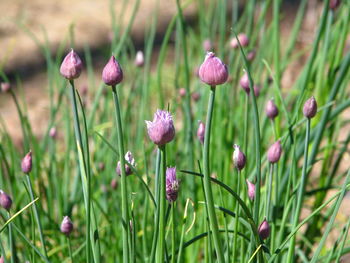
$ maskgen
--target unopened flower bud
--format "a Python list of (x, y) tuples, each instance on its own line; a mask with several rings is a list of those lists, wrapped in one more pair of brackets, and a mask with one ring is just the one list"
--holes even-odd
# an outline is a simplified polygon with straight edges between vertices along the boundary
[(268, 148), (267, 158), (269, 162), (273, 164), (278, 162), (281, 156), (282, 152), (282, 148), (280, 140), (278, 140), (278, 141), (271, 145), (269, 149)]
[(114, 86), (120, 83), (123, 79), (123, 73), (122, 69), (120, 65), (113, 55), (112, 55), (110, 59), (106, 65), (105, 66), (102, 73), (102, 79), (105, 84), (110, 86)]
[(29, 174), (31, 172), (32, 168), (32, 153), (33, 152), (29, 151), (22, 160), (21, 164), (22, 172), (26, 174)]
[(4, 257), (2, 256), (0, 256), (0, 263), (4, 263)]
[(201, 96), (199, 92), (193, 92), (191, 96), (194, 101), (197, 102), (200, 98)]
[(88, 93), (88, 85), (84, 84), (86, 85), (84, 85), (80, 88), (80, 92), (83, 97), (86, 97)]
[(242, 76), (240, 80), (240, 84), (243, 89), (246, 93), (248, 96), (250, 92), (250, 83), (248, 74), (245, 72), (243, 76)]
[(142, 67), (144, 64), (144, 55), (142, 51), (137, 51), (135, 59), (135, 62), (134, 62), (137, 67)]
[(54, 139), (58, 138), (57, 137), (57, 131), (56, 127), (51, 127), (49, 131), (49, 136)]
[(111, 181), (110, 186), (111, 184), (111, 188), (115, 190), (117, 188), (118, 184), (118, 182), (116, 178), (113, 178)]
[(73, 224), (71, 220), (68, 216), (65, 216), (62, 221), (60, 229), (62, 233), (68, 236), (70, 235), (73, 230)]
[(102, 172), (103, 171), (105, 170), (105, 164), (103, 162), (99, 162), (98, 165), (98, 170)]
[(185, 88), (181, 88), (180, 87), (179, 92), (180, 97), (185, 97), (186, 93), (186, 89)]
[(228, 77), (228, 70), (226, 65), (218, 58), (217, 58), (213, 52), (208, 52), (204, 61), (200, 67), (199, 70), (199, 76), (202, 82), (203, 82), (211, 86), (215, 86), (218, 85), (223, 84), (227, 81)]
[(211, 39), (207, 39), (203, 41), (203, 47), (204, 51), (205, 51), (207, 52), (212, 50), (213, 46), (211, 41), (209, 40)]
[(267, 239), (270, 235), (270, 227), (266, 219), (264, 219), (264, 220), (260, 225), (258, 229), (258, 232), (261, 239), (263, 240)]
[(199, 125), (197, 131), (197, 137), (199, 141), (203, 144), (204, 143), (205, 131), (205, 124), (201, 121), (199, 121)]
[(242, 47), (245, 47), (249, 45), (249, 40), (246, 34), (242, 33), (239, 33), (237, 37), (233, 37), (231, 40), (230, 44), (232, 48), (238, 48), (239, 46), (237, 39), (238, 37), (238, 39)]
[(329, 5), (330, 9), (334, 10), (333, 11), (338, 8), (341, 3), (341, 0), (330, 0)]
[(8, 92), (11, 88), (11, 87), (10, 83), (6, 82), (2, 82), (1, 85), (1, 91), (4, 92)]
[[(131, 152), (129, 150), (125, 155), (125, 160), (133, 166), (135, 166), (135, 161)], [(133, 172), (131, 168), (130, 168), (128, 164), (125, 164), (125, 171), (126, 175), (131, 175)], [(121, 166), (120, 161), (118, 161), (116, 169), (116, 172), (120, 177), (121, 173)]]
[(248, 189), (248, 196), (251, 201), (253, 201), (255, 198), (255, 194), (256, 192), (255, 188), (255, 184), (251, 183), (248, 179), (246, 181)]
[(316, 115), (317, 111), (317, 103), (313, 95), (312, 97), (307, 100), (304, 105), (303, 109), (303, 113), (305, 117), (310, 119), (314, 117)]
[(254, 50), (250, 50), (252, 51), (249, 51), (246, 58), (247, 58), (247, 60), (251, 62), (252, 61), (253, 61), (256, 55), (256, 51)]
[(179, 189), (179, 182), (176, 178), (176, 167), (168, 167), (166, 171), (166, 197), (169, 202), (175, 202), (177, 198)]
[(265, 109), (266, 115), (272, 120), (276, 118), (278, 116), (279, 112), (279, 111), (273, 100), (274, 99), (270, 99), (267, 103)]
[(234, 148), (233, 157), (232, 157), (235, 168), (240, 171), (245, 167), (246, 161), (246, 157), (242, 151), (241, 151), (239, 146), (235, 144), (234, 143)]
[(9, 211), (12, 205), (12, 200), (9, 195), (7, 195), (4, 191), (0, 190), (0, 206)]
[(83, 65), (81, 60), (77, 53), (72, 49), (66, 56), (63, 61), (60, 68), (60, 72), (62, 76), (69, 80), (71, 80), (75, 79), (79, 77), (82, 71)]
[(254, 85), (254, 93), (255, 97), (259, 97), (261, 89), (261, 86), (257, 84), (258, 85)]
[(160, 110), (158, 109), (154, 115), (154, 117), (153, 121), (146, 121), (147, 129), (149, 137), (153, 142), (159, 146), (161, 146), (172, 141), (174, 139), (175, 135), (175, 129), (173, 123), (172, 117), (170, 113), (166, 111)]

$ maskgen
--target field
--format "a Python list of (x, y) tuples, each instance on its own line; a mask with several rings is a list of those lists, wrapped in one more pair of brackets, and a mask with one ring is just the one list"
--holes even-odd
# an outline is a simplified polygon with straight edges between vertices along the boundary
[[(333, 0), (315, 1), (248, 0), (244, 1), (173, 0), (168, 6), (162, 1), (134, 0), (90, 2), (84, 1), (69, 10), (66, 3), (57, 9), (57, 17), (64, 15), (64, 22), (41, 22), (56, 14), (36, 0), (27, 6), (43, 15), (27, 22), (22, 16), (0, 33), (4, 40), (0, 68), (0, 262), (125, 262), (220, 262), (287, 262), (350, 262), (350, 242), (348, 237), (350, 225), (349, 195), (350, 183), (349, 128), (350, 88), (350, 2)], [(6, 36), (22, 31), (31, 42), (27, 46), (23, 37), (12, 43)], [(14, 8), (8, 0), (0, 5), (12, 12)], [(63, 34), (52, 35), (52, 28)], [(15, 49), (23, 52), (8, 52)]]

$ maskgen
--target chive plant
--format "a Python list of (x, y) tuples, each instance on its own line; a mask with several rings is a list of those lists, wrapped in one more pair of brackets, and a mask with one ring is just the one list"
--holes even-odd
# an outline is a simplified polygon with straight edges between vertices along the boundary
[[(350, 29), (350, 4), (346, 1), (326, 0), (318, 3), (322, 6), (311, 43), (299, 43), (308, 1), (300, 1), (290, 34), (281, 33), (285, 13), (283, 1), (249, 0), (240, 8), (238, 1), (173, 0), (175, 10), (163, 34), (158, 36), (161, 6), (157, 0), (151, 19), (146, 21), (144, 43), (135, 43), (131, 33), (140, 10), (140, 1), (122, 1), (120, 13), (114, 10), (115, 1), (110, 1), (111, 28), (113, 36), (109, 47), (98, 56), (86, 46), (77, 54), (73, 49), (62, 59), (68, 45), (64, 36), (54, 56), (50, 46), (28, 31), (42, 51), (47, 67), (47, 83), (40, 83), (48, 101), (48, 124), (43, 127), (32, 121), (25, 94), (27, 90), (21, 74), (9, 75), (0, 67), (1, 94), (0, 100), (14, 105), (21, 141), (15, 140), (6, 114), (0, 116), (0, 262), (179, 262), (322, 262), (340, 262), (350, 251), (348, 235), (350, 227), (349, 215), (341, 208), (348, 200), (350, 168), (347, 162), (350, 137), (347, 132), (348, 116), (344, 113), (349, 107), (350, 55), (346, 42)], [(191, 9), (195, 2), (197, 15), (190, 20), (186, 16)], [(107, 63), (103, 70), (98, 67), (101, 56)], [(72, 46), (75, 41), (72, 30), (68, 38)], [(144, 122), (153, 114), (153, 120)], [(125, 12), (131, 6), (132, 13)], [(121, 23), (127, 19), (126, 27)], [(292, 75), (290, 82), (284, 81)]]

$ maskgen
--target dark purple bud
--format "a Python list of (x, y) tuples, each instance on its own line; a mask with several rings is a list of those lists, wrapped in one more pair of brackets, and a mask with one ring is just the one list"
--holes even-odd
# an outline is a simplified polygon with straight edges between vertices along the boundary
[(252, 51), (249, 51), (246, 58), (247, 58), (247, 60), (251, 62), (252, 61), (253, 61), (256, 55), (256, 51), (254, 50), (250, 50)]
[(179, 182), (176, 178), (176, 167), (168, 167), (166, 171), (166, 197), (169, 202), (175, 202), (177, 198), (179, 189)]
[(243, 89), (247, 94), (248, 96), (250, 92), (250, 90), (249, 84), (250, 84), (249, 78), (247, 73), (245, 72), (243, 76), (242, 76), (240, 80), (240, 84)]
[(307, 100), (304, 105), (303, 109), (303, 113), (305, 117), (310, 119), (314, 117), (316, 115), (317, 111), (317, 103), (313, 95), (312, 97)]
[(267, 158), (269, 162), (273, 164), (278, 162), (281, 156), (282, 152), (282, 148), (280, 140), (278, 140), (278, 141), (271, 145), (269, 149), (268, 148)]
[(258, 229), (258, 232), (261, 239), (263, 240), (267, 239), (270, 235), (270, 227), (266, 219), (264, 219), (264, 220), (260, 225)]
[[(135, 165), (135, 161), (131, 152), (129, 150), (125, 155), (125, 160), (130, 163), (134, 168)], [(126, 175), (131, 175), (133, 172), (131, 168), (130, 168), (128, 164), (125, 164), (125, 171)], [(121, 176), (121, 165), (119, 160), (117, 164), (116, 171), (117, 175)]]
[(215, 86), (218, 85), (223, 84), (227, 81), (228, 77), (228, 70), (226, 65), (218, 58), (217, 58), (213, 52), (208, 52), (204, 61), (200, 67), (199, 70), (199, 76), (202, 82), (203, 82), (211, 86)]
[(153, 142), (159, 146), (161, 146), (172, 141), (174, 139), (175, 135), (175, 129), (173, 123), (172, 117), (170, 113), (166, 111), (160, 110), (158, 109), (154, 115), (154, 117), (153, 121), (146, 121), (147, 129), (149, 137)]
[(1, 85), (1, 91), (4, 92), (8, 92), (11, 88), (11, 87), (10, 83), (6, 82), (2, 82)]
[(205, 51), (207, 52), (212, 50), (213, 46), (211, 41), (209, 40), (211, 39), (207, 39), (203, 41), (203, 47), (204, 51)]
[(234, 145), (233, 160), (234, 165), (236, 169), (240, 171), (245, 167), (246, 161), (246, 157), (242, 151), (241, 151), (239, 146), (235, 144)]
[(12, 200), (9, 195), (7, 195), (4, 191), (0, 190), (0, 206), (9, 211), (12, 205)]
[(110, 186), (111, 184), (111, 188), (115, 190), (117, 188), (118, 184), (118, 182), (116, 178), (113, 178), (111, 181)]
[(65, 216), (62, 221), (60, 229), (62, 233), (68, 236), (70, 235), (73, 230), (73, 224), (71, 220), (68, 216)]
[(102, 79), (105, 84), (110, 86), (114, 86), (120, 83), (123, 79), (123, 72), (120, 65), (113, 55), (112, 55), (110, 59), (104, 68), (102, 74)]
[(193, 92), (191, 96), (194, 101), (197, 102), (200, 98), (201, 96), (199, 92)]
[(180, 87), (179, 92), (180, 97), (185, 97), (186, 93), (186, 89), (185, 88), (181, 88)]
[(199, 121), (199, 125), (197, 131), (197, 137), (199, 141), (203, 144), (204, 143), (205, 131), (205, 124), (201, 121)]
[(29, 174), (31, 172), (32, 168), (32, 153), (33, 152), (29, 151), (22, 160), (21, 164), (22, 172), (26, 174)]
[(270, 99), (267, 103), (265, 109), (265, 110), (267, 117), (271, 119), (272, 120), (276, 118), (274, 117), (277, 117), (279, 113), (279, 111), (273, 100), (274, 99)]
[(135, 59), (135, 62), (134, 62), (137, 67), (142, 67), (144, 64), (144, 55), (142, 51), (137, 51)]
[(259, 97), (261, 89), (261, 86), (257, 84), (258, 85), (254, 85), (254, 93), (255, 97)]
[(79, 77), (82, 71), (83, 66), (80, 58), (77, 54), (72, 48), (71, 51), (67, 54), (62, 63), (60, 68), (60, 72), (62, 76), (69, 80), (71, 80), (75, 79)]
[(58, 138), (57, 137), (57, 131), (56, 127), (51, 127), (50, 131), (49, 132), (49, 136), (54, 139)]
[(337, 9), (341, 3), (341, 1), (339, 0), (330, 0), (329, 5), (329, 7), (333, 10)]
[(256, 190), (255, 189), (255, 185), (252, 183), (247, 179), (246, 181), (248, 189), (248, 196), (251, 201), (254, 201), (255, 197)]
[[(240, 43), (242, 47), (245, 47), (249, 45), (249, 40), (246, 34), (243, 33), (239, 33), (237, 37)], [(235, 36), (231, 40), (230, 44), (232, 48), (238, 48), (239, 46), (238, 42)]]

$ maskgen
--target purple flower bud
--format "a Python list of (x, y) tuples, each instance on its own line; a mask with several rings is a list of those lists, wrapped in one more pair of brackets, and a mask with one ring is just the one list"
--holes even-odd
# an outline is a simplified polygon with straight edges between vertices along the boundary
[(338, 8), (341, 3), (341, 1), (339, 0), (330, 0), (329, 5), (330, 9), (334, 10), (333, 11)]
[(248, 189), (248, 196), (251, 201), (253, 201), (255, 198), (256, 189), (255, 191), (255, 185), (248, 180), (246, 180), (247, 185)]
[(255, 97), (259, 97), (261, 89), (261, 86), (257, 84), (258, 85), (254, 85), (254, 93)]
[(73, 230), (73, 224), (71, 220), (68, 216), (65, 216), (62, 221), (60, 229), (62, 233), (68, 236), (70, 235)]
[(234, 143), (234, 148), (233, 157), (232, 157), (235, 168), (240, 171), (241, 170), (245, 167), (246, 161), (246, 157), (242, 151), (241, 151), (239, 146), (235, 144)]
[[(245, 47), (249, 45), (249, 40), (246, 34), (243, 33), (239, 33), (237, 37), (240, 43), (242, 47)], [(230, 44), (232, 48), (238, 48), (239, 46), (238, 42), (235, 36), (231, 40)]]
[(32, 153), (33, 152), (29, 151), (22, 160), (21, 164), (22, 172), (26, 174), (29, 174), (31, 172), (32, 168)]
[(250, 50), (252, 51), (249, 51), (246, 57), (248, 61), (251, 61), (249, 62), (253, 61), (256, 55), (256, 51), (254, 50)]
[(98, 165), (98, 170), (100, 171), (104, 171), (105, 169), (105, 164), (103, 162), (99, 162)]
[(274, 99), (270, 99), (267, 103), (265, 109), (266, 115), (272, 120), (276, 117), (278, 116), (279, 112), (279, 111), (273, 100)]
[(303, 108), (303, 112), (304, 116), (310, 119), (314, 117), (316, 115), (317, 111), (317, 103), (313, 95), (312, 97), (308, 99), (305, 103)]
[(4, 263), (4, 257), (2, 256), (0, 256), (0, 263)]
[(196, 92), (193, 92), (191, 96), (194, 101), (197, 102), (200, 98), (201, 97), (200, 93)]
[(86, 97), (88, 93), (88, 85), (84, 85), (80, 88), (80, 92), (83, 97)]
[(9, 211), (12, 205), (12, 200), (9, 195), (7, 195), (4, 191), (0, 190), (0, 206)]
[(160, 110), (158, 109), (154, 115), (154, 117), (153, 121), (146, 121), (147, 129), (149, 137), (153, 142), (159, 146), (161, 146), (173, 140), (175, 135), (175, 129), (173, 123), (172, 117), (170, 113), (166, 111)]
[(208, 52), (204, 61), (200, 67), (199, 70), (199, 76), (202, 82), (203, 82), (211, 86), (215, 86), (218, 85), (223, 84), (227, 81), (228, 77), (228, 70), (226, 65), (218, 58), (217, 58), (213, 52)]
[(186, 89), (185, 88), (181, 88), (180, 87), (179, 92), (180, 97), (185, 97), (186, 93)]
[(269, 162), (273, 164), (278, 162), (281, 156), (282, 152), (282, 148), (280, 140), (278, 140), (278, 141), (271, 145), (269, 149), (268, 148), (267, 158)]
[(105, 84), (110, 86), (114, 86), (120, 83), (123, 79), (123, 72), (120, 65), (113, 55), (112, 55), (110, 59), (104, 68), (102, 74), (102, 79)]
[(137, 51), (135, 59), (135, 62), (134, 62), (137, 67), (142, 67), (144, 64), (144, 55), (142, 51)]
[[(129, 150), (125, 155), (125, 160), (130, 163), (134, 168), (135, 165), (135, 161), (131, 152)], [(128, 164), (125, 164), (125, 171), (126, 175), (131, 175), (133, 172), (131, 168), (130, 168)], [(117, 175), (121, 176), (121, 165), (119, 160), (117, 164), (116, 171)]]
[(258, 229), (258, 232), (261, 239), (263, 240), (267, 239), (270, 235), (270, 227), (266, 219), (264, 219), (264, 220), (260, 225)]
[(199, 125), (197, 131), (197, 137), (202, 144), (204, 143), (205, 131), (205, 124), (201, 121), (199, 121)]
[(11, 88), (11, 87), (10, 83), (6, 82), (2, 82), (1, 85), (1, 91), (4, 92), (8, 92)]
[(57, 137), (57, 131), (56, 127), (51, 127), (49, 131), (49, 136), (54, 139), (58, 138)]
[(110, 184), (112, 189), (116, 189), (118, 185), (118, 182), (116, 178), (114, 178), (112, 179)]
[(83, 66), (80, 58), (76, 52), (75, 53), (73, 49), (71, 49), (71, 51), (67, 54), (62, 63), (60, 68), (60, 72), (62, 76), (69, 80), (71, 80), (75, 79), (79, 77), (82, 71)]
[(240, 80), (240, 84), (243, 89), (247, 94), (248, 96), (250, 92), (250, 90), (249, 84), (250, 84), (248, 73), (247, 75), (246, 71), (243, 76), (242, 76)]
[(213, 46), (211, 41), (209, 40), (211, 39), (207, 39), (203, 41), (203, 47), (204, 51), (205, 51), (207, 52), (212, 50)]
[(176, 178), (176, 167), (168, 167), (166, 171), (166, 197), (169, 202), (175, 202), (177, 198), (179, 189), (179, 182)]

